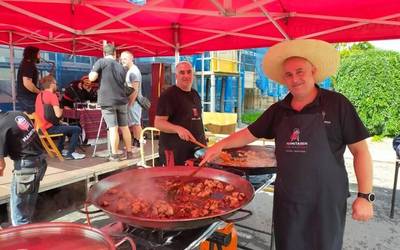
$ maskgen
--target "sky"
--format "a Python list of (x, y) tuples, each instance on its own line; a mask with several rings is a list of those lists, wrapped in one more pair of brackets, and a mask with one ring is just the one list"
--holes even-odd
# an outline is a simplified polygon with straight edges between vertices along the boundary
[(375, 46), (375, 47), (386, 50), (390, 50), (399, 51), (400, 53), (400, 39), (396, 39), (398, 40), (385, 40), (375, 41), (371, 41), (369, 42)]

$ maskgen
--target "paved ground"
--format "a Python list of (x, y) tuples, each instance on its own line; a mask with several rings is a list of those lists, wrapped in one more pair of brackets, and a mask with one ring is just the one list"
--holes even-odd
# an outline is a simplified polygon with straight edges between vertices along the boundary
[[(352, 166), (352, 159), (350, 154), (346, 152), (345, 156), (351, 187), (352, 196), (348, 201), (348, 208), (347, 221), (343, 249), (397, 250), (400, 249), (400, 198), (397, 198), (397, 208), (394, 219), (389, 218), (389, 214), (393, 183), (395, 160), (395, 155), (391, 145), (391, 140), (387, 139), (382, 142), (370, 142), (370, 148), (374, 161), (374, 188), (377, 198), (374, 206), (375, 218), (368, 222), (356, 222), (351, 219), (351, 205), (357, 190), (355, 178)], [(272, 209), (272, 194), (263, 192), (257, 195), (250, 207), (256, 213), (252, 217), (245, 221), (240, 223), (265, 232), (270, 232)], [(240, 244), (254, 250), (263, 250), (267, 249), (270, 243), (270, 236), (264, 233), (258, 233), (238, 227), (239, 231), (239, 240)], [(85, 216), (79, 212), (68, 210), (58, 210), (57, 213), (53, 213), (50, 220), (84, 223), (86, 222)], [(94, 225), (99, 227), (110, 222), (110, 219), (104, 214), (93, 216)], [(66, 192), (72, 193), (75, 191), (71, 190)]]

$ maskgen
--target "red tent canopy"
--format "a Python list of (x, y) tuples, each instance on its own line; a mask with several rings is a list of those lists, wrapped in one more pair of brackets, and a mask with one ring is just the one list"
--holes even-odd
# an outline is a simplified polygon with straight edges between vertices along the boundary
[(174, 55), (176, 51), (182, 54), (191, 54), (209, 50), (215, 50), (266, 47), (285, 39), (312, 38), (320, 39), (330, 42), (344, 42), (400, 38), (400, 0), (315, 0), (311, 1), (295, 0), (149, 0), (143, 5), (136, 5), (124, 0), (0, 0), (0, 43), (23, 47), (33, 45), (45, 50), (84, 55), (101, 55), (102, 41), (114, 42), (119, 48), (131, 50), (137, 56), (165, 56)]

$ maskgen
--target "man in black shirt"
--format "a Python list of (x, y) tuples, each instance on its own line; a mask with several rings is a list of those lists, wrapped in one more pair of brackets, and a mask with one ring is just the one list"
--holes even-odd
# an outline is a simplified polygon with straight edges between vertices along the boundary
[(327, 42), (311, 40), (291, 40), (280, 43), (270, 48), (264, 58), (264, 72), (271, 79), (288, 87), (290, 93), (281, 101), (274, 104), (265, 111), (260, 118), (246, 128), (231, 135), (208, 149), (200, 165), (218, 156), (223, 149), (243, 146), (260, 138), (275, 139), (277, 166), (277, 176), (275, 184), (273, 215), (276, 245), (277, 250), (287, 250), (296, 249), (341, 250), (342, 246), (349, 190), (349, 185), (343, 155), (347, 145), (354, 158), (354, 167), (358, 185), (358, 194), (352, 206), (352, 216), (355, 220), (366, 221), (372, 218), (374, 194), (372, 193), (372, 162), (366, 139), (370, 136), (351, 103), (341, 94), (319, 88), (316, 84), (335, 73), (339, 64), (339, 52)]
[(24, 49), (23, 58), (21, 62), (18, 70), (17, 79), (17, 97), (20, 108), (19, 109), (28, 113), (33, 113), (35, 108), (35, 102), (36, 96), (40, 91), (37, 86), (38, 80), (38, 72), (35, 64), (40, 62), (40, 56), (39, 49), (33, 46), (29, 46)]
[(97, 88), (94, 83), (92, 83), (89, 79), (87, 75), (85, 75), (78, 81), (74, 81), (66, 88), (64, 93), (60, 102), (60, 107), (62, 108), (67, 107), (72, 108), (74, 107), (74, 103), (79, 102), (83, 103), (88, 101), (92, 103), (96, 103), (97, 101)]
[(193, 76), (193, 67), (188, 61), (182, 61), (176, 65), (176, 85), (170, 87), (162, 93), (159, 99), (157, 107), (157, 111), (155, 119), (155, 127), (161, 131), (159, 145), (160, 164), (166, 164), (165, 154), (165, 150), (169, 150), (173, 151), (175, 161), (176, 165), (183, 165), (185, 161), (193, 157), (197, 146), (192, 141), (196, 140), (204, 144), (206, 143), (202, 118), (202, 114), (201, 99), (197, 92), (192, 88)]
[[(122, 65), (119, 64), (116, 60), (116, 49), (111, 43), (104, 46), (104, 58), (99, 59), (94, 65), (92, 70), (89, 75), (89, 80), (93, 82), (101, 75), (100, 86), (98, 93), (98, 103), (102, 110), (102, 114), (109, 130), (110, 138), (109, 138), (111, 146), (111, 152), (110, 161), (116, 161), (127, 158), (132, 158), (132, 143), (131, 134), (128, 125), (128, 110), (127, 106), (128, 102), (128, 98), (125, 92), (125, 77), (126, 73)], [(118, 128), (120, 128), (122, 133), (123, 138), (126, 149), (126, 156), (121, 156), (118, 154), (119, 138)]]
[(23, 112), (4, 112), (0, 111), (0, 176), (2, 176), (5, 166), (5, 157), (9, 156), (14, 162), (14, 168), (11, 186), (10, 206), (11, 214), (11, 221), (13, 226), (26, 224), (31, 222), (36, 203), (40, 183), (45, 173), (47, 167), (47, 163), (37, 134), (31, 121)]

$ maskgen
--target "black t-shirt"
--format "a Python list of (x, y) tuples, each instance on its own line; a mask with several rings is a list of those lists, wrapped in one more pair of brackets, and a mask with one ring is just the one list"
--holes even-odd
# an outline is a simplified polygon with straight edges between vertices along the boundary
[(296, 114), (311, 114), (321, 112), (324, 118), (324, 122), (330, 147), (333, 154), (340, 163), (344, 164), (343, 154), (345, 150), (346, 145), (358, 142), (369, 137), (369, 134), (358, 115), (355, 109), (348, 99), (339, 93), (323, 89), (318, 89), (318, 95), (314, 101), (306, 106), (299, 112), (292, 109), (290, 105), (293, 96), (289, 93), (283, 100), (274, 104), (269, 108), (253, 123), (248, 126), (249, 131), (257, 138), (275, 139), (279, 125), (284, 117)]
[(125, 83), (125, 78), (126, 72), (122, 66), (118, 62), (113, 59), (109, 58), (102, 58), (97, 61), (94, 65), (92, 71), (98, 73), (101, 78), (100, 83), (100, 87), (98, 91), (98, 104), (103, 107), (119, 105), (128, 104), (128, 99), (124, 89)]
[(63, 107), (67, 106), (72, 108), (73, 107), (73, 103), (78, 102), (84, 102), (88, 101), (93, 102), (97, 102), (97, 89), (93, 88), (89, 91), (83, 88), (80, 89), (79, 86), (80, 82), (79, 81), (77, 82), (71, 83), (69, 87), (66, 88), (63, 96), (59, 104)]
[(43, 152), (38, 136), (30, 119), (22, 112), (15, 112), (12, 111), (4, 113), (0, 112), (0, 157), (10, 156), (10, 158), (14, 160), (25, 159), (32, 159), (42, 154)]
[(33, 84), (37, 86), (38, 78), (38, 73), (35, 62), (26, 61), (22, 61), (18, 70), (17, 77), (17, 96), (20, 98), (30, 99), (35, 100), (36, 96), (36, 93), (34, 93), (28, 90), (23, 84), (23, 77), (27, 77), (32, 79)]
[[(157, 107), (157, 116), (168, 116), (168, 121), (173, 124), (181, 126), (189, 130), (199, 142), (205, 143), (204, 129), (202, 119), (202, 114), (201, 99), (198, 93), (193, 89), (188, 92), (182, 90), (176, 86), (171, 86), (160, 95)], [(164, 154), (165, 149), (173, 150), (176, 164), (182, 165), (186, 160), (194, 157), (195, 144), (181, 140), (176, 133), (167, 133), (161, 132), (160, 136), (159, 147), (160, 158), (162, 159)]]

